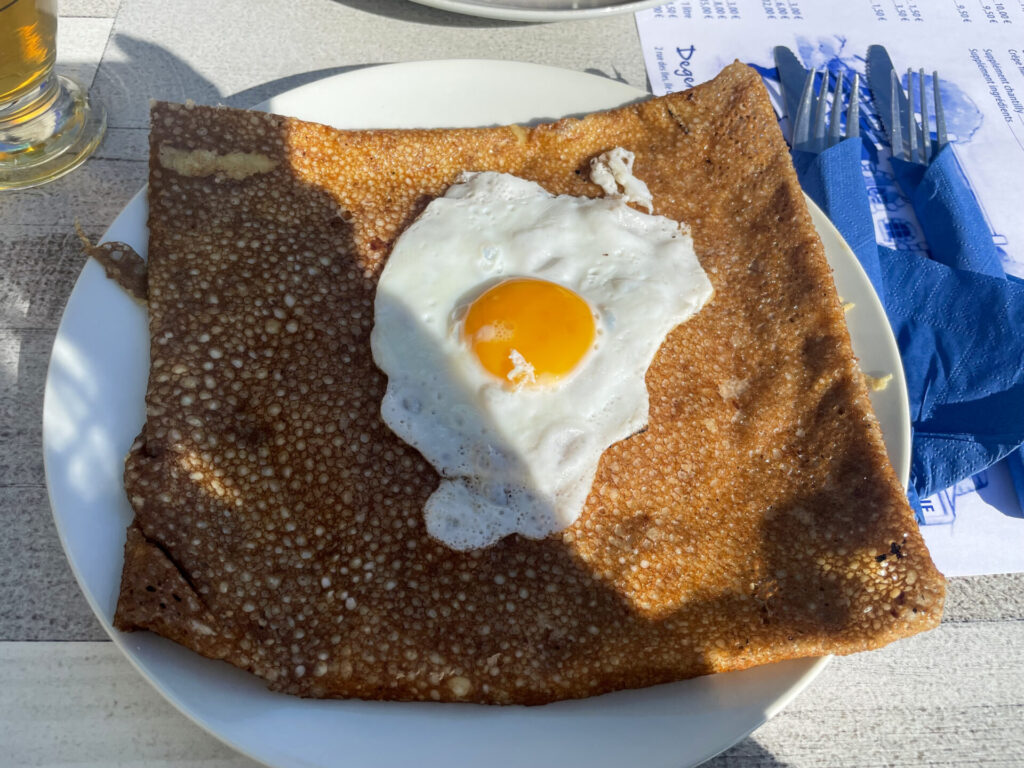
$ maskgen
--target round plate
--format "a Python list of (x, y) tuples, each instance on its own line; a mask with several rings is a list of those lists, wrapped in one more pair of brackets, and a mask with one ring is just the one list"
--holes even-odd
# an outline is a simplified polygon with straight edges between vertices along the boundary
[(636, 11), (656, 5), (663, 0), (412, 0), (420, 4), (452, 12), (488, 18), (529, 22), (555, 21), (595, 17)]
[[(804, 659), (536, 708), (309, 700), (268, 692), (261, 680), (221, 662), (211, 661), (149, 632), (119, 633), (111, 625), (119, 587), (125, 531), (132, 514), (122, 486), (123, 458), (143, 423), (148, 361), (146, 311), (107, 279), (97, 262), (87, 262), (68, 302), (54, 345), (45, 390), (43, 436), (47, 480), (56, 524), (73, 571), (100, 622), (138, 670), (181, 711), (218, 738), (255, 759), (281, 768), (327, 766), (487, 765), (496, 768), (523, 764), (598, 767), (693, 765), (734, 744), (782, 708), (821, 670), (826, 659)], [(319, 81), (276, 97), (260, 108), (347, 128), (467, 126), (537, 121), (621, 105), (648, 95), (605, 78), (535, 65), (488, 61), (435, 61), (369, 68)], [(894, 381), (873, 399), (897, 473), (905, 480), (909, 470), (910, 432), (905, 387), (896, 346), (880, 304), (851, 251), (824, 217), (812, 208), (841, 296), (857, 305), (847, 315), (855, 347), (868, 373), (892, 372)], [(129, 203), (103, 238), (126, 241), (145, 254), (147, 209), (144, 189)]]

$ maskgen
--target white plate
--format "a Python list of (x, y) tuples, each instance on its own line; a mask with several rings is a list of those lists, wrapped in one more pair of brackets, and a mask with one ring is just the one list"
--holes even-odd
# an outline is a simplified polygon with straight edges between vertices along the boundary
[[(493, 768), (525, 764), (563, 767), (677, 766), (696, 764), (735, 743), (782, 708), (820, 671), (826, 660), (808, 659), (536, 708), (305, 700), (268, 692), (261, 681), (222, 662), (211, 661), (148, 632), (120, 634), (111, 625), (119, 585), (125, 529), (132, 516), (122, 486), (123, 458), (143, 423), (148, 354), (146, 313), (106, 278), (97, 263), (89, 261), (72, 291), (54, 344), (46, 386), (43, 424), (46, 473), (56, 524), (73, 571), (99, 620), (138, 670), (183, 713), (239, 751), (273, 766), (489, 766)], [(647, 95), (609, 79), (535, 65), (487, 61), (434, 61), (364, 69), (315, 82), (272, 99), (264, 108), (342, 127), (468, 126), (532, 121), (620, 105)], [(868, 372), (893, 372), (894, 382), (873, 398), (897, 472), (905, 480), (909, 473), (910, 437), (906, 392), (896, 346), (879, 302), (853, 255), (831, 225), (812, 207), (842, 297), (857, 304), (848, 316), (855, 346)], [(145, 190), (132, 200), (107, 231), (105, 239), (126, 241), (145, 253), (147, 243)]]
[(596, 17), (636, 11), (656, 5), (663, 0), (412, 0), (420, 4), (452, 12), (488, 18), (532, 22), (555, 21)]

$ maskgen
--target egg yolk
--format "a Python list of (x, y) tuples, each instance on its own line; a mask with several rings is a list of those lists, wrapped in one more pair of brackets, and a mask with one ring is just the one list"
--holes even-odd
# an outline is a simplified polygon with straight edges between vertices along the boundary
[(469, 307), (463, 325), (463, 338), (484, 368), (492, 374), (517, 386), (529, 384), (548, 384), (564, 377), (574, 369), (590, 349), (595, 335), (594, 315), (586, 301), (569, 289), (548, 281), (531, 278), (516, 278), (504, 281), (485, 291)]

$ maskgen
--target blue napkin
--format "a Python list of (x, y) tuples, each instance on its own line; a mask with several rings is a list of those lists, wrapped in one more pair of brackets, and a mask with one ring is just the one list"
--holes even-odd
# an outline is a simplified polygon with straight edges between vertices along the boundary
[(861, 139), (848, 139), (817, 155), (795, 151), (793, 160), (804, 189), (836, 225), (858, 257), (882, 300), (900, 349), (909, 392), (913, 437), (910, 498), (928, 496), (984, 469), (1017, 449), (1024, 441), (1024, 285), (1005, 279), (987, 226), (948, 146), (927, 169), (913, 167), (896, 168), (899, 181), (913, 202), (934, 258), (877, 246), (860, 164), (863, 147)]
[[(1006, 275), (987, 224), (951, 147), (946, 145), (927, 168), (892, 157), (892, 165), (897, 182), (910, 198), (930, 248), (931, 258), (953, 267), (1020, 283), (1018, 278)], [(1024, 506), (1024, 460), (1020, 448), (1005, 458), (1019, 502)]]
[(1004, 279), (1005, 274), (989, 228), (957, 161), (951, 145), (946, 145), (927, 168), (896, 158), (891, 159), (897, 183), (911, 201), (929, 247), (931, 258), (948, 266)]
[(884, 301), (884, 282), (876, 243), (873, 219), (861, 168), (862, 144), (859, 140), (851, 139), (839, 143), (820, 155), (796, 150), (792, 154), (802, 188), (828, 216), (854, 252), (879, 296)]

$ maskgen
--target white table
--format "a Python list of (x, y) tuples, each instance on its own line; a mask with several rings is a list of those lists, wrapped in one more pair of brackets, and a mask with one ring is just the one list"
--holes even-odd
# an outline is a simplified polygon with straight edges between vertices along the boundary
[[(124, 661), (93, 618), (70, 573), (52, 524), (43, 476), (40, 433), (42, 393), (48, 355), (64, 303), (84, 261), (73, 227), (76, 220), (96, 239), (147, 178), (147, 107), (150, 98), (246, 106), (319, 77), (369, 63), (458, 57), (514, 59), (591, 72), (644, 88), (647, 84), (633, 18), (624, 16), (541, 25), (511, 24), (451, 15), (399, 0), (233, 0), (224, 3), (199, 0), (63, 0), (58, 67), (85, 80), (108, 109), (110, 129), (96, 156), (74, 174), (42, 188), (0, 196), (0, 653), (0, 766), (150, 766), (220, 768), (252, 765), (178, 714)], [(708, 765), (745, 766), (1024, 766), (1024, 575), (953, 580), (942, 627), (876, 652), (838, 659), (782, 714)]]

